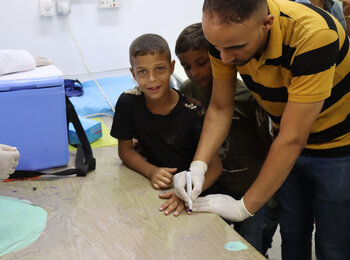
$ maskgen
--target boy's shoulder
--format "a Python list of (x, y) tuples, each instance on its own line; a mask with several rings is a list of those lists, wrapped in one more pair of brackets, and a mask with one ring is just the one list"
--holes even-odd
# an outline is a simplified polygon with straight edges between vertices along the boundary
[(255, 99), (250, 91), (242, 80), (237, 79), (236, 85), (235, 104), (244, 104), (248, 106), (254, 106), (256, 101), (255, 100)]
[(142, 91), (140, 87), (137, 86), (132, 89), (125, 90), (119, 97), (118, 100), (119, 103), (123, 103), (138, 102), (142, 96)]
[(197, 84), (196, 84), (192, 81), (189, 79), (187, 79), (183, 82), (182, 83), (180, 88), (180, 92), (184, 93), (186, 91), (196, 89), (198, 88)]
[(132, 89), (130, 89), (123, 92), (123, 94), (128, 94), (136, 96), (140, 96), (142, 95), (142, 91), (140, 87), (138, 86), (136, 86)]
[(256, 122), (258, 126), (265, 124), (268, 122), (268, 118), (267, 114), (260, 106), (243, 81), (239, 80), (237, 80), (235, 100), (234, 115), (243, 119), (247, 119), (247, 120)]
[(205, 113), (206, 112), (200, 101), (192, 97), (186, 95), (182, 93), (180, 93), (181, 103), (181, 105), (185, 107), (187, 109), (196, 112), (199, 116), (203, 116)]
[(197, 100), (201, 103), (203, 107), (208, 107), (210, 100), (211, 92), (209, 91), (205, 91), (194, 82), (189, 79), (186, 79), (182, 84), (180, 90), (180, 92), (188, 96), (196, 99)]

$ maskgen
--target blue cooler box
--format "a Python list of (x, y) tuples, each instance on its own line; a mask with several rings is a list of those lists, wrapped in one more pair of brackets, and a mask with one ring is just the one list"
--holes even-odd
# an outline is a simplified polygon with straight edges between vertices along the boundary
[[(0, 118), (1, 122), (0, 133), (0, 143), (17, 147), (20, 153), (19, 164), (16, 168), (18, 170), (38, 170), (67, 165), (69, 161), (68, 141), (67, 130), (65, 95), (63, 80), (62, 76), (50, 76), (50, 73), (42, 73), (43, 77), (31, 78), (20, 78), (26, 73), (16, 73), (19, 75), (10, 80), (6, 76), (0, 77)], [(41, 74), (34, 74), (36, 76)]]

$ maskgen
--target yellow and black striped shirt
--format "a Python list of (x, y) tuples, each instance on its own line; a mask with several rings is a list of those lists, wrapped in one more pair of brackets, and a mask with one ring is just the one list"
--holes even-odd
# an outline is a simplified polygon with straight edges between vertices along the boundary
[(210, 45), (210, 56), (214, 78), (225, 80), (234, 77), (238, 70), (247, 86), (262, 107), (267, 111), (274, 122), (279, 124), (287, 101), (303, 103), (310, 103), (325, 100), (322, 110), (313, 127), (303, 154), (317, 156), (344, 156), (350, 154), (350, 60), (349, 39), (340, 23), (332, 16), (318, 7), (282, 0), (267, 0), (270, 13), (275, 17), (270, 32), (267, 48), (257, 61), (255, 57), (245, 65), (236, 68), (232, 65), (223, 63), (220, 58), (220, 54), (214, 47)]

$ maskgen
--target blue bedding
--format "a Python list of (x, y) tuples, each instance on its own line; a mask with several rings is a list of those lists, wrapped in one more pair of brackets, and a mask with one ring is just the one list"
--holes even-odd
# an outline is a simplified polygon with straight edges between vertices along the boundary
[[(76, 97), (69, 97), (74, 106), (79, 116), (89, 116), (95, 114), (101, 113), (105, 113), (113, 115), (113, 111), (105, 98), (102, 94), (95, 82), (96, 81), (91, 80), (91, 81), (82, 82), (84, 93), (82, 96)], [(131, 74), (128, 75), (109, 77), (97, 79), (98, 82), (108, 98), (114, 107), (120, 95), (126, 90), (134, 88), (138, 84), (134, 80)], [(170, 86), (174, 88), (180, 90), (181, 82), (176, 76), (172, 75), (170, 79)]]
[[(70, 99), (74, 106), (79, 116), (87, 116), (98, 113), (105, 113), (113, 115), (112, 109), (94, 81), (92, 80), (90, 81), (82, 82), (84, 93), (82, 96), (76, 97), (71, 97)], [(97, 79), (98, 82), (108, 98), (114, 107), (119, 97), (125, 90), (134, 88), (136, 84), (133, 80), (132, 75), (128, 75), (113, 77), (109, 77)]]

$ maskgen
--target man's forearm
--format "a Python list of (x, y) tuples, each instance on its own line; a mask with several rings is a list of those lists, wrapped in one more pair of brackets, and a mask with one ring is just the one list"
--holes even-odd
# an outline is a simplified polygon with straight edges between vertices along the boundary
[(249, 189), (244, 196), (244, 202), (247, 209), (250, 213), (254, 213), (273, 195), (286, 179), (293, 167), (298, 157), (305, 146), (309, 135), (316, 119), (320, 112), (323, 105), (324, 101), (313, 103), (302, 103), (288, 102), (286, 106), (281, 120), (280, 131), (277, 137), (273, 142), (267, 157), (257, 178), (253, 184)]
[(207, 189), (218, 179), (222, 172), (222, 163), (220, 158), (218, 154), (215, 154), (213, 158), (208, 166), (208, 169), (206, 174), (205, 175), (205, 179), (202, 190), (203, 191)]
[(277, 138), (273, 143), (267, 157), (259, 174), (255, 181), (249, 189), (244, 196), (244, 202), (246, 207), (249, 212), (253, 214), (263, 206), (268, 200), (278, 189), (286, 179), (293, 167), (303, 148), (303, 145), (293, 144), (285, 144), (280, 142)]

